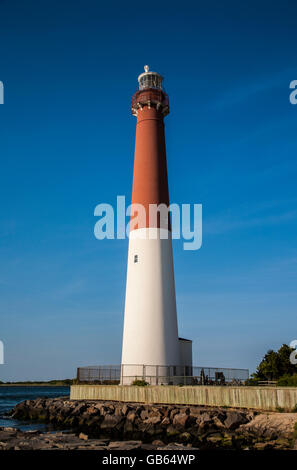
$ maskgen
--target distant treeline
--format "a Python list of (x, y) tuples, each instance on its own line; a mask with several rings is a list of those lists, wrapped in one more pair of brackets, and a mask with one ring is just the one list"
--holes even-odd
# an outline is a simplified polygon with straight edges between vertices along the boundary
[(63, 379), (61, 380), (40, 381), (18, 381), (12, 382), (8, 381), (6, 382), (0, 381), (0, 385), (39, 385), (60, 386), (69, 386), (75, 383), (77, 379)]

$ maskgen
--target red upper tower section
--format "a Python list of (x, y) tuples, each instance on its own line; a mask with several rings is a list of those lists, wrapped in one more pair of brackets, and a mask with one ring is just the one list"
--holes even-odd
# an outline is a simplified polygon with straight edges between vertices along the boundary
[(169, 199), (164, 126), (163, 118), (169, 113), (169, 102), (168, 97), (162, 89), (162, 83), (163, 77), (155, 72), (150, 72), (148, 66), (145, 66), (145, 72), (138, 77), (139, 86), (139, 90), (133, 95), (131, 109), (133, 115), (137, 116), (137, 121), (134, 166), (132, 200), (132, 204), (142, 204), (146, 212), (146, 216), (145, 220), (141, 220), (137, 226), (132, 229), (153, 227), (170, 229), (170, 220), (162, 221), (158, 217), (156, 222), (149, 221), (149, 204), (165, 204), (169, 207)]

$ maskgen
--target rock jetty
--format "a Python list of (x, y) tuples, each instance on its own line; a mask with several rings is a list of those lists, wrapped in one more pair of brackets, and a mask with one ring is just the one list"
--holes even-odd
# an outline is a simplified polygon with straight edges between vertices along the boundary
[[(154, 445), (160, 447), (173, 444), (204, 449), (256, 449), (260, 450), (277, 449), (289, 449), (296, 448), (297, 428), (297, 413), (271, 413), (239, 409), (229, 409), (214, 407), (171, 405), (144, 405), (132, 403), (93, 401), (74, 401), (64, 398), (40, 398), (35, 400), (27, 400), (17, 405), (12, 412), (12, 417), (21, 420), (37, 421), (51, 424), (54, 428), (71, 430), (79, 440), (74, 445), (78, 442), (84, 447), (90, 444), (97, 445), (94, 440), (100, 440), (99, 447), (107, 447), (112, 440), (118, 442), (123, 441), (138, 442), (130, 445)], [(85, 443), (81, 444), (83, 440), (85, 435)]]

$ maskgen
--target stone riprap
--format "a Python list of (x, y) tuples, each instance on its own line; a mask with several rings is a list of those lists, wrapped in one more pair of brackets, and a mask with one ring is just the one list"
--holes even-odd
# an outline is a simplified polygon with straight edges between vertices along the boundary
[[(108, 451), (121, 450), (134, 450), (138, 449), (149, 450), (189, 450), (189, 447), (179, 443), (174, 443), (166, 445), (162, 442), (157, 440), (150, 444), (146, 444), (140, 441), (133, 440), (127, 441), (113, 441), (107, 438), (99, 439), (94, 439), (90, 438), (84, 433), (77, 434), (69, 432), (41, 432), (37, 430), (31, 431), (21, 431), (17, 429), (9, 427), (0, 427), (0, 450), (80, 450), (98, 450)], [(191, 445), (192, 451), (194, 449)]]
[(217, 448), (230, 449), (285, 449), (294, 448), (295, 441), (297, 414), (293, 413), (274, 413), (212, 407), (175, 405), (143, 405), (132, 403), (127, 403), (100, 401), (78, 401), (61, 398), (50, 399), (41, 398), (34, 400), (27, 400), (17, 405), (12, 412), (12, 417), (21, 420), (33, 420), (50, 423), (56, 428), (73, 430), (76, 434), (82, 433), (87, 436), (86, 441), (97, 439), (109, 439), (113, 441), (141, 441), (142, 445), (150, 445), (157, 440), (160, 446), (173, 443), (201, 449)]

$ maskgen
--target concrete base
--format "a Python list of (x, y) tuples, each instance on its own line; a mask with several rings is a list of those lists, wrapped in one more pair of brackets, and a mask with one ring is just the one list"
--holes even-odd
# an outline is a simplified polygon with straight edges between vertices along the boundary
[(131, 386), (113, 386), (91, 385), (72, 385), (71, 390), (70, 399), (75, 400), (108, 400), (115, 401), (141, 403), (201, 405), (235, 407), (257, 409), (274, 411), (280, 408), (290, 411), (294, 408), (297, 403), (297, 388), (291, 387), (247, 387), (243, 386), (239, 387), (225, 386), (186, 386), (182, 387), (174, 386), (147, 386), (143, 387)]

